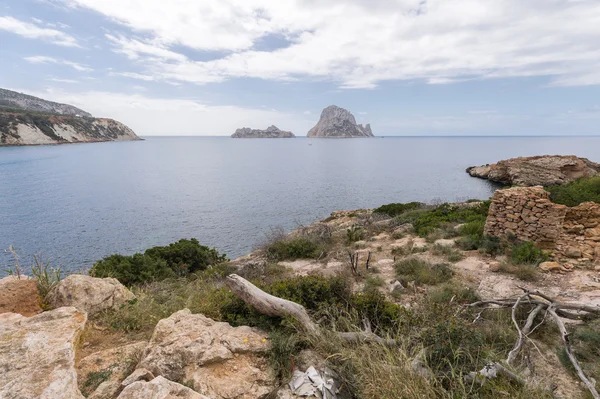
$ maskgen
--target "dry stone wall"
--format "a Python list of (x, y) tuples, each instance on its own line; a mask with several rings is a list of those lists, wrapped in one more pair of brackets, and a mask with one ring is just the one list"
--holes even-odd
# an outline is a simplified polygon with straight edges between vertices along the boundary
[(550, 199), (549, 194), (540, 186), (533, 187), (517, 187), (496, 191), (493, 197), (485, 227), (485, 235), (501, 237), (513, 235), (519, 240), (536, 242), (539, 246), (552, 251), (557, 259), (566, 258), (577, 259), (581, 261), (600, 261), (600, 204), (592, 202), (587, 202), (571, 208), (563, 205), (553, 203)]

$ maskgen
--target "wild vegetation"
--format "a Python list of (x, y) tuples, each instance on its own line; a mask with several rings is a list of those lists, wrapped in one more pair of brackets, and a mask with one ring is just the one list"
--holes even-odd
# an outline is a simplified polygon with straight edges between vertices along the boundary
[(593, 176), (595, 177), (582, 178), (567, 184), (554, 186), (546, 188), (550, 193), (551, 200), (556, 203), (566, 205), (571, 207), (576, 206), (584, 202), (591, 201), (600, 203), (600, 176)]

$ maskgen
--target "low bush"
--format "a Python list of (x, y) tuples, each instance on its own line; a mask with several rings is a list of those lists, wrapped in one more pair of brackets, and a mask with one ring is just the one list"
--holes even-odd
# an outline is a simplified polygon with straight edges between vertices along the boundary
[(582, 178), (570, 183), (563, 185), (559, 185), (546, 188), (550, 193), (551, 200), (556, 203), (571, 206), (576, 206), (584, 202), (591, 201), (600, 203), (600, 176), (593, 176), (595, 177)]
[(475, 222), (484, 223), (488, 213), (490, 201), (485, 201), (480, 204), (473, 206), (458, 206), (450, 204), (443, 204), (417, 216), (412, 223), (416, 232), (419, 236), (424, 237), (431, 233), (445, 224), (450, 223), (468, 223)]
[(475, 291), (475, 290), (469, 287), (459, 286), (445, 282), (442, 286), (436, 287), (429, 292), (429, 300), (435, 303), (449, 303), (451, 302), (459, 304), (466, 304), (473, 303), (481, 299), (479, 296)]
[(412, 210), (419, 208), (423, 206), (423, 204), (418, 202), (412, 202), (408, 203), (392, 203), (385, 205), (379, 207), (373, 210), (373, 213), (378, 213), (387, 215), (392, 217), (397, 216), (406, 212)]
[(482, 253), (488, 254), (494, 256), (502, 253), (505, 249), (503, 244), (498, 237), (490, 236), (484, 236), (478, 249)]
[(346, 239), (347, 243), (351, 243), (364, 239), (365, 235), (365, 233), (364, 229), (359, 226), (355, 225), (352, 225), (351, 227), (346, 230)]
[(548, 258), (548, 254), (541, 249), (536, 246), (535, 243), (526, 241), (521, 243), (517, 244), (510, 249), (510, 258), (513, 264), (518, 265), (537, 265), (542, 262), (546, 261)]
[(189, 240), (183, 239), (167, 246), (159, 246), (148, 249), (143, 254), (139, 253), (130, 256), (126, 256), (117, 254), (108, 256), (94, 264), (89, 274), (95, 277), (114, 277), (127, 286), (179, 276), (184, 276), (190, 273), (203, 270), (210, 266), (226, 261), (226, 256), (218, 253), (216, 249), (200, 245), (198, 241), (193, 238)]
[(431, 264), (424, 260), (416, 258), (408, 258), (395, 264), (395, 271), (400, 281), (404, 284), (413, 281), (418, 284), (435, 285), (447, 281), (452, 278), (453, 272), (447, 264)]
[(498, 272), (510, 274), (515, 275), (519, 279), (525, 281), (536, 281), (539, 276), (539, 272), (537, 266), (533, 264), (517, 264), (501, 263), (500, 267), (498, 270)]
[(441, 256), (445, 256), (448, 261), (452, 263), (458, 262), (464, 258), (464, 255), (459, 251), (449, 246), (446, 246), (437, 244), (433, 246), (432, 251), (431, 251), (433, 255)]

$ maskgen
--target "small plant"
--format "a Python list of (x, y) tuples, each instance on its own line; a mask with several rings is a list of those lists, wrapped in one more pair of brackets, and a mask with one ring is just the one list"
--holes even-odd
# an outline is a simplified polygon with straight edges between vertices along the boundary
[(293, 369), (293, 358), (299, 351), (303, 349), (305, 345), (297, 334), (291, 334), (279, 331), (273, 331), (270, 335), (271, 348), (269, 354), (269, 362), (278, 379), (287, 380), (292, 375)]
[(510, 274), (515, 275), (519, 279), (525, 281), (536, 281), (539, 276), (539, 272), (536, 265), (530, 264), (523, 264), (517, 265), (506, 263), (501, 263), (498, 272)]
[(408, 203), (393, 203), (382, 206), (373, 210), (373, 213), (385, 214), (392, 217), (397, 216), (406, 212), (412, 210), (419, 208), (423, 206), (423, 204), (418, 202), (412, 202)]
[(437, 244), (433, 246), (432, 250), (432, 254), (440, 256), (445, 256), (449, 262), (454, 263), (459, 261), (463, 259), (464, 255), (459, 251), (449, 246), (445, 246)]
[(510, 257), (512, 262), (516, 265), (524, 265), (528, 264), (533, 265), (537, 265), (547, 260), (549, 255), (539, 248), (532, 242), (527, 241), (516, 245), (510, 249), (511, 256)]
[(385, 285), (385, 282), (383, 278), (378, 276), (368, 276), (365, 282), (364, 291), (375, 290)]
[(106, 381), (110, 378), (112, 374), (112, 370), (107, 369), (107, 370), (96, 371), (88, 373), (82, 387), (82, 393), (87, 396), (88, 395), (95, 391), (98, 386), (102, 383)]
[(56, 268), (50, 267), (50, 262), (43, 262), (40, 256), (34, 255), (34, 264), (31, 269), (33, 276), (36, 281), (39, 293), (41, 298), (46, 298), (51, 289), (59, 283), (61, 279), (61, 267)]
[(407, 283), (414, 280), (417, 284), (435, 285), (450, 280), (454, 274), (447, 264), (435, 264), (433, 265), (424, 260), (416, 258), (409, 258), (396, 263), (395, 268), (397, 275), (401, 283)]
[(429, 293), (429, 300), (435, 303), (449, 303), (451, 302), (459, 304), (466, 304), (475, 302), (481, 299), (479, 297), (473, 288), (454, 285), (449, 283), (444, 283), (444, 284), (431, 290)]
[(24, 273), (23, 269), (20, 264), (19, 260), (20, 258), (15, 249), (13, 245), (10, 245), (9, 248), (5, 249), (5, 252), (10, 253), (13, 259), (14, 263), (13, 267), (9, 267), (9, 268), (5, 270), (7, 274), (17, 277), (17, 279), (21, 279)]
[(391, 254), (397, 256), (405, 256), (418, 253), (426, 252), (429, 248), (426, 246), (416, 246), (413, 240), (411, 239), (402, 247), (396, 247), (392, 249)]
[(351, 227), (346, 230), (346, 239), (347, 243), (351, 243), (359, 241), (364, 239), (365, 233), (364, 229), (357, 225), (352, 225)]
[(504, 245), (498, 237), (490, 236), (484, 236), (482, 241), (479, 247), (479, 252), (494, 256), (498, 255), (504, 251)]

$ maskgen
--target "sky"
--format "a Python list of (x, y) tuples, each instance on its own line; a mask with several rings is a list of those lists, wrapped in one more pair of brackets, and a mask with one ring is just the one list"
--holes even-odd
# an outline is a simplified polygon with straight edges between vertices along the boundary
[(100, 0), (0, 0), (0, 87), (74, 105), (97, 116), (118, 119), (142, 135), (231, 135), (237, 127), (265, 128), (272, 124), (302, 137), (318, 121), (321, 110), (332, 103), (352, 111), (359, 123), (370, 123), (375, 136), (494, 135), (597, 135), (600, 118), (600, 0)]

